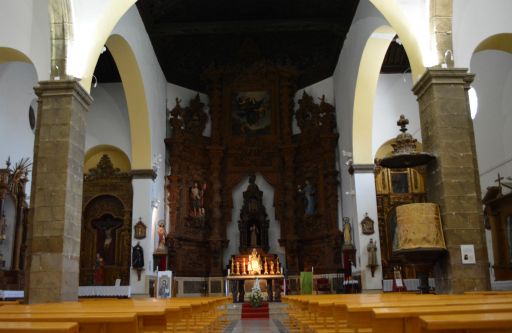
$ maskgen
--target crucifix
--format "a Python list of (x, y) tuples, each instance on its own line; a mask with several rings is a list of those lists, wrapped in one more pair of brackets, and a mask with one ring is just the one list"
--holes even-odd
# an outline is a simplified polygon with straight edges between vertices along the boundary
[(501, 181), (505, 178), (500, 176), (500, 173), (498, 173), (498, 176), (496, 180), (494, 181), (498, 183), (499, 194), (497, 195), (502, 196), (502, 185)]

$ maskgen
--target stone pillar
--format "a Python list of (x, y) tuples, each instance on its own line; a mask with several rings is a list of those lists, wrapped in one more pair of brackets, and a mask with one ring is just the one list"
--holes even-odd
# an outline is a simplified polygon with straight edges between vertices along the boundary
[(39, 100), (37, 123), (35, 136), (29, 231), (25, 291), (27, 303), (57, 302), (77, 300), (78, 295), (81, 218), (82, 212), (83, 172), (86, 112), (93, 99), (75, 80), (62, 80), (60, 81), (42, 81), (35, 90)]
[[(431, 46), (435, 51), (438, 65), (446, 61), (446, 65), (449, 67), (453, 66), (453, 61), (450, 56), (453, 56), (452, 25), (452, 19), (453, 5), (452, 0), (430, 0), (430, 15), (429, 22), (430, 26)], [(449, 50), (452, 54), (445, 54)]]
[[(473, 126), (470, 114), (467, 92), (474, 76), (465, 69), (451, 69), (429, 68), (412, 89), (418, 98), (420, 109), (421, 130), (424, 150), (437, 158), (427, 166), (427, 201), (439, 204), (444, 234), (448, 252), (437, 264), (435, 270), (437, 291), (445, 293), (458, 293), (471, 290), (484, 290), (489, 288), (489, 272), (485, 241), (485, 233), (482, 214), (481, 192), (476, 154)], [(460, 244), (474, 244), (477, 264), (462, 264)]]

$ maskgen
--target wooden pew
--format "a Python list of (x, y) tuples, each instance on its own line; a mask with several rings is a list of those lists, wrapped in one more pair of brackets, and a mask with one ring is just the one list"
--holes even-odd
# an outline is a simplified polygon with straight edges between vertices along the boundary
[[(291, 306), (290, 318), (292, 318), (290, 327), (302, 330), (308, 328), (318, 332), (329, 332), (333, 329), (350, 328), (361, 330), (371, 330), (373, 317), (372, 309), (382, 307), (401, 307), (437, 305), (474, 304), (512, 303), (510, 295), (489, 296), (475, 295), (422, 295), (400, 294), (360, 294), (358, 295), (329, 295), (330, 297), (293, 296), (285, 299)], [(332, 315), (327, 314), (331, 311)]]
[(79, 302), (70, 302), (29, 305), (9, 305), (0, 307), (0, 321), (5, 321), (8, 316), (13, 316), (25, 320), (38, 321), (48, 318), (57, 321), (61, 321), (65, 318), (82, 318), (76, 320), (80, 325), (80, 331), (88, 330), (95, 331), (87, 321), (91, 321), (93, 316), (99, 322), (99, 317), (106, 316), (110, 319), (125, 316), (136, 316), (131, 329), (120, 329), (118, 323), (116, 327), (102, 326), (108, 332), (120, 332), (124, 333), (154, 331), (159, 332), (166, 331), (183, 332), (207, 330), (212, 332), (221, 330), (222, 322), (218, 319), (224, 314), (216, 309), (226, 304), (230, 299), (225, 297), (212, 297), (210, 298), (171, 299), (119, 299), (83, 300)]
[(504, 313), (455, 314), (447, 315), (432, 315), (420, 316), (418, 319), (419, 324), (416, 329), (411, 330), (410, 333), (447, 333), (451, 332), (455, 333), (475, 333), (479, 332), (484, 333), (497, 333), (512, 332), (512, 312), (506, 312)]
[(32, 305), (5, 306), (1, 308), (0, 315), (15, 314), (57, 314), (62, 313), (78, 315), (83, 314), (93, 314), (97, 313), (104, 314), (110, 313), (115, 314), (121, 314), (126, 313), (131, 314), (135, 314), (137, 318), (138, 331), (142, 331), (147, 329), (160, 330), (165, 329), (167, 325), (166, 310), (164, 307), (137, 307), (130, 304), (112, 304), (106, 305), (98, 303), (85, 305), (85, 304), (73, 302), (65, 302), (63, 303), (52, 303)]
[(79, 332), (77, 323), (69, 322), (0, 322), (0, 333), (77, 333)]
[(0, 314), (0, 326), (2, 322), (74, 322), (78, 323), (80, 333), (139, 333), (137, 322), (137, 318), (135, 313), (94, 313), (84, 312), (82, 313), (4, 313)]
[[(462, 305), (436, 306), (406, 307), (384, 308), (377, 308), (373, 310), (374, 316), (372, 323), (372, 329), (373, 333), (385, 333), (391, 331), (395, 333), (404, 333), (411, 329), (414, 325), (419, 325), (417, 319), (420, 316), (427, 315), (450, 314), (448, 315), (461, 314), (465, 314), (501, 312), (512, 312), (512, 303), (505, 303), (503, 304), (484, 304)], [(419, 331), (418, 326), (415, 331)]]
[(466, 297), (458, 295), (444, 295), (445, 297), (439, 299), (423, 300), (421, 298), (408, 300), (402, 300), (398, 302), (362, 303), (364, 304), (348, 304), (340, 305), (338, 311), (347, 311), (347, 326), (354, 328), (371, 328), (374, 315), (373, 310), (375, 309), (389, 307), (398, 308), (421, 307), (428, 307), (435, 306), (439, 307), (443, 306), (464, 305), (493, 304), (512, 304), (512, 297)]
[[(106, 307), (123, 304), (128, 307), (132, 306), (141, 307), (164, 307), (166, 311), (167, 324), (167, 328), (172, 331), (183, 331), (207, 329), (211, 331), (221, 331), (222, 327), (227, 325), (226, 312), (218, 309), (231, 302), (231, 298), (225, 297), (208, 297), (204, 298), (187, 298), (157, 299), (150, 298), (144, 299), (131, 299), (99, 301), (89, 302), (88, 305), (94, 304), (95, 307), (99, 304), (106, 306)], [(146, 331), (150, 326), (152, 330), (159, 326), (151, 324), (146, 319), (144, 326)], [(88, 304), (85, 300), (82, 304)]]

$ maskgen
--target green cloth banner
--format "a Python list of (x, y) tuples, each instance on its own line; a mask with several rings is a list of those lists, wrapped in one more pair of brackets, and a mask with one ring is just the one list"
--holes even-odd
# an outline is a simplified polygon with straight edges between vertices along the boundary
[(311, 272), (301, 272), (300, 275), (300, 286), (301, 294), (312, 294), (313, 286), (313, 273)]

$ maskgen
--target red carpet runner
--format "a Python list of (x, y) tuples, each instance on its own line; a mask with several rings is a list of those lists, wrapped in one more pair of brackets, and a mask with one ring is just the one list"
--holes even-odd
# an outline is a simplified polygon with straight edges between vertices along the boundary
[(241, 318), (244, 319), (268, 319), (269, 317), (269, 308), (268, 303), (264, 302), (260, 307), (254, 308), (248, 303), (243, 303), (242, 307)]

